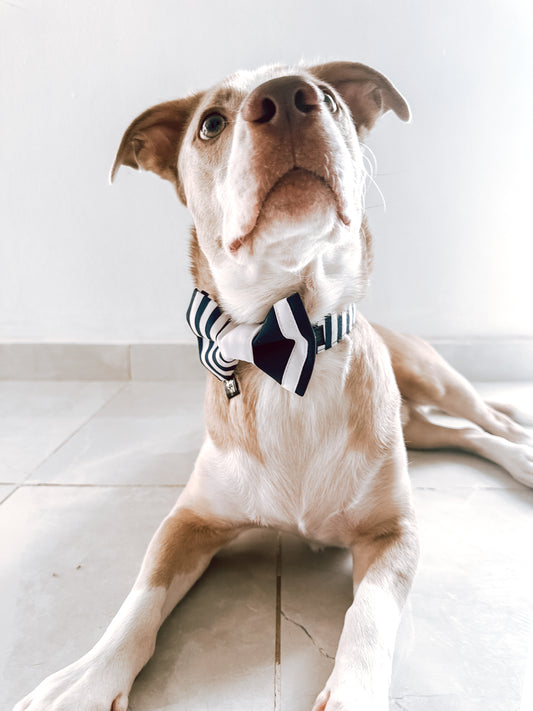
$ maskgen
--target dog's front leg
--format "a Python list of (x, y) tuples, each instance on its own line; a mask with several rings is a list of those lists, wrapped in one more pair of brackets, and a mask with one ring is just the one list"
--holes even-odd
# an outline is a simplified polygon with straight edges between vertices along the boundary
[(336, 655), (334, 669), (324, 689), (318, 697), (312, 711), (386, 711), (389, 707), (388, 697), (395, 640), (402, 608), (411, 584), (418, 558), (418, 542), (414, 518), (410, 515), (398, 520), (390, 532), (384, 533), (378, 530), (355, 543), (353, 547), (354, 567), (354, 601), (347, 612)]
[(189, 507), (185, 508), (178, 504), (163, 522), (151, 541), (135, 584), (115, 617), (102, 637), (90, 651), (74, 663), (45, 679), (36, 689), (17, 704), (14, 711), (127, 711), (128, 696), (135, 677), (153, 654), (157, 633), (165, 618), (207, 567), (213, 555), (226, 543), (238, 534), (242, 529), (226, 521), (216, 520)]

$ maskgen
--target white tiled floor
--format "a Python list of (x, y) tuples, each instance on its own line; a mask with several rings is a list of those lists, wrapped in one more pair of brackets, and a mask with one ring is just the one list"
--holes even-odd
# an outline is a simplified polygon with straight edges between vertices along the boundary
[[(14, 702), (48, 674), (76, 658), (97, 640), (131, 585), (149, 538), (184, 486), (202, 438), (202, 383), (0, 382), (0, 710), (10, 711)], [(411, 453), (411, 473), (421, 530), (422, 559), (399, 635), (391, 695), (393, 711), (532, 711), (533, 681), (524, 693), (527, 664), (533, 675), (533, 491), (521, 486), (495, 465), (461, 453)], [(264, 530), (245, 535), (222, 553), (161, 629), (155, 656), (137, 678), (130, 700), (131, 711), (309, 711), (332, 667), (337, 639), (351, 594), (350, 556), (341, 549), (312, 553), (302, 541)], [(483, 392), (533, 410), (533, 386), (483, 384)], [(281, 580), (281, 605), (277, 616), (277, 574)], [(282, 645), (276, 666), (276, 636)]]

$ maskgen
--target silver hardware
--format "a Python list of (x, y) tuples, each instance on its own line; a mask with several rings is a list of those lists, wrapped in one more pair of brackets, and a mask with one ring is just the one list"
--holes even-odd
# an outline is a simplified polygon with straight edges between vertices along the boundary
[(236, 378), (232, 377), (231, 379), (224, 381), (226, 395), (228, 399), (230, 399), (240, 394), (240, 392)]

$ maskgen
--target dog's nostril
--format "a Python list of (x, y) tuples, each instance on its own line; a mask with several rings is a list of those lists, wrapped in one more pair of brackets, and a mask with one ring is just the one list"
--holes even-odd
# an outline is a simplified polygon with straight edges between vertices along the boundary
[(256, 123), (264, 123), (268, 122), (273, 118), (276, 113), (276, 104), (269, 98), (264, 98), (261, 105), (262, 109), (262, 113), (260, 117), (255, 120)]
[(313, 104), (307, 103), (306, 99), (306, 95), (304, 91), (300, 89), (296, 93), (294, 97), (294, 102), (296, 107), (300, 112), (304, 113), (308, 113), (312, 111), (316, 106), (316, 102)]

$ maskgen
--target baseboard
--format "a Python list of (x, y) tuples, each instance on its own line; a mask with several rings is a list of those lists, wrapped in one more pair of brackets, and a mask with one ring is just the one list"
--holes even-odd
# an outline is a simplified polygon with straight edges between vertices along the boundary
[(12, 344), (0, 344), (0, 379), (27, 380), (163, 380), (198, 379), (204, 377), (205, 371), (198, 359), (197, 347), (191, 344), (25, 344), (16, 343)]
[[(32, 344), (0, 344), (0, 379), (29, 380), (183, 380), (203, 378), (205, 372), (199, 361), (196, 346), (191, 344)], [(484, 381), (533, 381), (533, 339), (511, 339), (433, 340), (432, 344), (450, 364), (471, 380)]]

